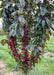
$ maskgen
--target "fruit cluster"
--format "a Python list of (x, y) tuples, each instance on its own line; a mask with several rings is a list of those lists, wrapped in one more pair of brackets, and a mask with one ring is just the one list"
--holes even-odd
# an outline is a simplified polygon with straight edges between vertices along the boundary
[[(28, 26), (24, 26), (23, 29), (24, 27), (24, 36), (23, 36), (21, 41), (22, 43), (22, 48), (23, 46), (22, 50), (24, 51), (23, 54), (24, 52), (23, 58), (23, 62), (22, 60), (23, 66), (23, 67), (20, 68), (23, 69), (25, 68), (28, 69), (29, 64), (31, 68), (32, 64), (30, 63), (32, 62), (28, 63), (30, 61), (29, 57), (28, 50), (27, 51), (26, 47), (29, 43), (30, 38), (28, 36)], [(25, 29), (25, 27), (26, 27), (26, 28)]]
[(14, 57), (17, 61), (17, 63), (19, 58), (20, 58), (21, 53), (18, 53), (16, 48), (15, 45), (15, 41), (13, 36), (12, 35), (9, 39), (9, 42), (7, 39), (6, 42), (10, 47), (11, 52), (12, 52)]

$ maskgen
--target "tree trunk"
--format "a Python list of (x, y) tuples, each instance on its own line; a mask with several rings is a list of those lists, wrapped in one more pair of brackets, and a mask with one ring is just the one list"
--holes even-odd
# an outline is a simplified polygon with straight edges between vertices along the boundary
[(27, 71), (25, 75), (28, 75), (28, 73)]
[(27, 73), (24, 75), (29, 75)]

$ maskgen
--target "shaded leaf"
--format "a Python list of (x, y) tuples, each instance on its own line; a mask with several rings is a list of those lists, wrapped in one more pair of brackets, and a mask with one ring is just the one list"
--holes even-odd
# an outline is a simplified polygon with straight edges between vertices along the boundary
[(2, 39), (4, 40), (1, 40), (1, 44), (4, 45), (6, 43), (6, 39)]

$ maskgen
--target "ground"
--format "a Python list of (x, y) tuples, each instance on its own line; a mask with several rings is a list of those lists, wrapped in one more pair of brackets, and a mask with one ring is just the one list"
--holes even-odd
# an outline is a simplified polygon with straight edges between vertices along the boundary
[(20, 75), (20, 72), (15, 71), (13, 72), (9, 72), (5, 73), (6, 68), (6, 64), (1, 60), (0, 61), (0, 75)]

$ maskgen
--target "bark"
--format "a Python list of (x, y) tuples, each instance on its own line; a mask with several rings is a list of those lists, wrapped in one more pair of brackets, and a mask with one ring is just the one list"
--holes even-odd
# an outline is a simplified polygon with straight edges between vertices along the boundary
[(29, 75), (27, 73), (27, 71), (25, 75)]

